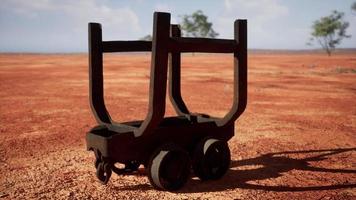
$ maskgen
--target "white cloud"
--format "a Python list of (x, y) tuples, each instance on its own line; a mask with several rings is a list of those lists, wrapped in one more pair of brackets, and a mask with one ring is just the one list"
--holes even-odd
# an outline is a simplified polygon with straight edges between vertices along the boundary
[(172, 11), (171, 7), (166, 4), (159, 3), (155, 5), (154, 10), (160, 12), (170, 12)]
[(228, 15), (235, 15), (237, 14), (251, 18), (257, 19), (260, 21), (267, 21), (288, 14), (288, 9), (287, 7), (280, 4), (278, 0), (247, 0), (249, 1), (243, 0), (225, 0), (225, 6), (226, 12), (223, 14)]
[(104, 29), (104, 36), (107, 35), (111, 38), (115, 32), (117, 36), (118, 32), (126, 31), (125, 35), (140, 31), (139, 19), (135, 12), (128, 7), (111, 8), (106, 1), (92, 0), (77, 0), (73, 1), (69, 0), (3, 0), (1, 7), (1, 9), (7, 9), (7, 11), (11, 10), (16, 14), (34, 18), (40, 17), (41, 14), (50, 14), (57, 13), (61, 15), (62, 20), (66, 22), (68, 26), (70, 26), (74, 32), (83, 32), (83, 27), (86, 27), (86, 24), (91, 21), (102, 23), (104, 28), (108, 30), (106, 34)]
[(275, 37), (275, 33), (270, 29), (277, 24), (274, 24), (279, 18), (287, 16), (289, 12), (288, 7), (281, 4), (279, 0), (225, 0), (224, 5), (224, 9), (220, 14), (216, 22), (217, 31), (219, 32), (221, 37), (232, 37), (233, 33), (233, 21), (236, 19), (248, 19), (249, 26), (248, 31), (250, 41), (252, 37), (253, 38), (258, 38), (258, 40), (253, 40), (250, 42), (254, 46), (260, 46), (256, 43), (260, 43), (267, 40), (268, 41), (271, 37)]
[[(154, 11), (157, 12), (165, 12), (172, 13), (173, 11), (173, 9), (171, 8), (172, 7), (166, 4), (159, 3), (154, 6)], [(171, 14), (171, 22), (172, 24), (176, 24), (178, 23), (177, 19), (173, 16)]]

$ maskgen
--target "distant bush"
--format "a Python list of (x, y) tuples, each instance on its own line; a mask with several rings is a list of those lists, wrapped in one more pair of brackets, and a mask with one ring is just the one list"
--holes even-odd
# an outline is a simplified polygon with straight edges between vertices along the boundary
[(335, 70), (336, 73), (356, 73), (356, 69), (349, 68), (337, 67)]

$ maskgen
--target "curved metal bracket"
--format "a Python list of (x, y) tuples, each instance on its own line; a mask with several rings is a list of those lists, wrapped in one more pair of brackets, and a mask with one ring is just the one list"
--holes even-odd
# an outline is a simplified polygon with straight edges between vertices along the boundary
[(110, 124), (112, 121), (110, 116), (105, 106), (104, 100), (103, 77), (103, 53), (102, 36), (102, 32), (101, 25), (97, 23), (89, 23), (88, 27), (89, 31), (89, 92), (90, 106), (96, 120), (100, 124)]
[[(175, 110), (178, 115), (189, 115), (189, 111), (181, 96), (181, 53), (179, 52), (171, 52), (169, 55), (169, 94), (170, 100)], [(181, 37), (181, 31), (178, 25), (171, 25), (170, 34), (171, 37)]]
[(163, 13), (155, 12), (154, 15), (153, 33), (152, 46), (151, 71), (150, 75), (149, 104), (148, 113), (145, 119), (141, 125), (138, 129), (134, 131), (136, 137), (140, 136), (143, 134), (151, 133), (158, 125), (162, 120), (164, 116), (165, 112), (166, 91), (167, 79), (167, 75), (168, 53), (169, 52), (168, 45), (169, 41), (170, 17), (170, 13)]
[[(234, 24), (234, 44), (231, 48), (234, 54), (234, 85), (233, 104), (228, 113), (223, 118), (214, 120), (218, 126), (225, 126), (234, 122), (245, 110), (247, 102), (247, 20), (236, 20)], [(169, 78), (170, 99), (175, 110), (178, 115), (191, 115), (181, 95), (181, 60), (180, 51), (173, 51), (170, 53)], [(181, 36), (181, 33), (178, 25), (171, 25), (171, 37), (178, 41)], [(215, 47), (217, 52), (229, 52), (228, 48)], [(200, 48), (191, 44), (186, 46), (186, 49), (192, 48)], [(226, 47), (230, 47), (231, 42), (227, 40)], [(203, 49), (201, 50), (204, 51), (209, 52), (209, 50)], [(218, 40), (217, 42), (222, 42), (225, 40)], [(214, 40), (208, 39), (207, 40), (213, 41)], [(196, 42), (198, 46), (200, 43)], [(213, 45), (211, 49), (215, 48)], [(178, 42), (177, 46), (179, 46)]]
[(246, 108), (247, 102), (247, 20), (236, 20), (234, 24), (234, 38), (238, 46), (238, 47), (234, 52), (234, 85), (233, 104), (230, 110), (223, 118), (216, 121), (218, 126), (224, 126), (232, 123), (243, 113)]

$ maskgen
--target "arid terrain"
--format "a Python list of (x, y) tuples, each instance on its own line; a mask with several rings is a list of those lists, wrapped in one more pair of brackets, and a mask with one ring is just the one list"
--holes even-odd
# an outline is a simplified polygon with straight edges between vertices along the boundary
[[(97, 180), (93, 163), (94, 157), (92, 152), (86, 151), (85, 133), (96, 124), (90, 109), (88, 98), (88, 59), (86, 54), (68, 54), (64, 55), (44, 54), (0, 54), (0, 199), (207, 199), (356, 199), (356, 53), (341, 53), (328, 57), (323, 53), (253, 53), (249, 55), (248, 104), (246, 111), (236, 122), (235, 136), (229, 141), (232, 157), (231, 169), (221, 180), (201, 182), (193, 175), (184, 188), (176, 192), (157, 191), (150, 185), (143, 165), (136, 174), (121, 176), (113, 174), (108, 185), (103, 186)], [(232, 104), (232, 68), (233, 60), (231, 55), (199, 54), (185, 54), (182, 59), (182, 94), (192, 112), (207, 113), (214, 116), (223, 116)], [(118, 122), (145, 118), (147, 107), (150, 59), (150, 54), (105, 54), (105, 98), (108, 109), (114, 119)], [(167, 98), (167, 116), (175, 115), (173, 109)]]

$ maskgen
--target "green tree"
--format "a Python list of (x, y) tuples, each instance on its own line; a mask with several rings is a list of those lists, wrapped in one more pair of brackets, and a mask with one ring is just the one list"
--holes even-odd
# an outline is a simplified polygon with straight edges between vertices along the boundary
[(356, 12), (356, 2), (354, 2), (351, 6), (352, 11)]
[(201, 10), (197, 10), (199, 11), (196, 11), (190, 15), (184, 15), (182, 18), (181, 26), (183, 33), (183, 35), (190, 37), (209, 37), (214, 38), (219, 35), (218, 33), (213, 30), (211, 22), (208, 22), (208, 18)]
[(314, 23), (312, 27), (312, 31), (310, 40), (312, 43), (315, 39), (319, 44), (327, 53), (330, 57), (332, 51), (336, 48), (336, 46), (340, 44), (343, 39), (351, 37), (351, 36), (346, 34), (346, 29), (348, 28), (349, 24), (349, 23), (343, 20), (344, 14), (344, 13), (336, 11), (333, 11), (329, 16), (323, 17), (321, 19), (314, 21)]

